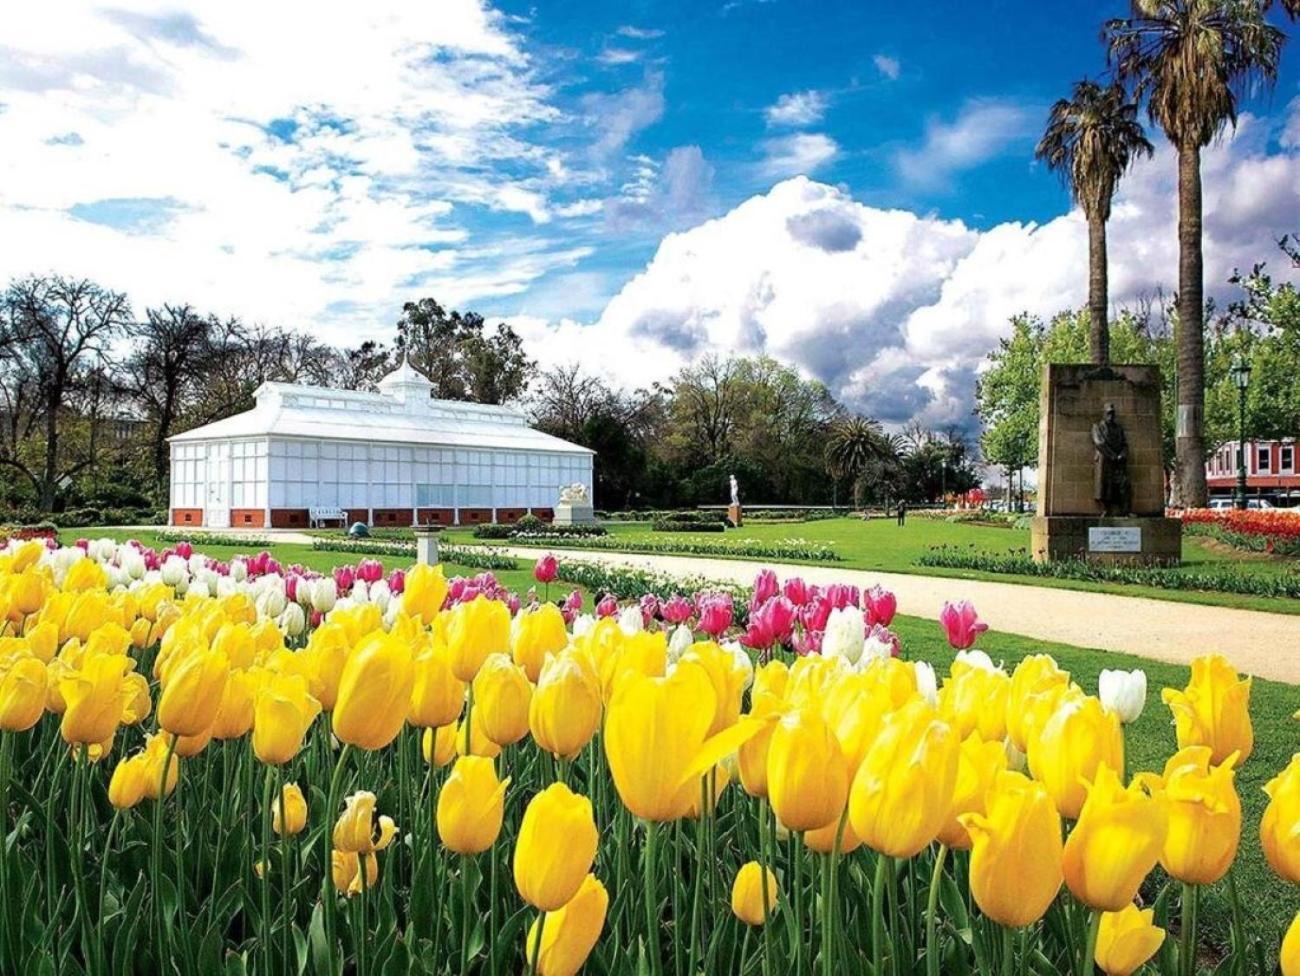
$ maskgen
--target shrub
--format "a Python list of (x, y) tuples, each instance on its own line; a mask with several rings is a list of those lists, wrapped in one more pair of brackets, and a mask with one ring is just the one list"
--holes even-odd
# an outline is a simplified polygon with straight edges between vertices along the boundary
[[(687, 537), (659, 539), (615, 536), (586, 539), (572, 547), (581, 550), (652, 554), (717, 556), (737, 558), (791, 560), (814, 562), (838, 562), (843, 558), (829, 545), (800, 539), (770, 540), (746, 538), (723, 540), (707, 540)], [(544, 548), (557, 546), (555, 538), (533, 537), (516, 537), (511, 540), (513, 545)]]
[(724, 533), (726, 529), (726, 524), (715, 521), (688, 521), (680, 520), (676, 521), (664, 519), (656, 521), (652, 524), (652, 531), (660, 532)]
[(237, 536), (179, 528), (159, 529), (155, 534), (159, 541), (172, 543), (181, 542), (189, 542), (197, 548), (223, 547), (254, 548), (268, 548), (273, 544), (268, 538), (255, 536)]
[(475, 538), (490, 540), (503, 540), (521, 538), (571, 538), (603, 536), (607, 534), (605, 529), (599, 525), (554, 525), (538, 519), (526, 525), (523, 519), (513, 525), (493, 523), (476, 526), (472, 533)]
[[(417, 548), (413, 542), (370, 540), (348, 540), (336, 538), (315, 538), (312, 544), (313, 550), (339, 552), (362, 555), (382, 555), (415, 558)], [(472, 568), (491, 570), (512, 570), (517, 568), (517, 560), (490, 548), (440, 545), (439, 556), (442, 561)]]

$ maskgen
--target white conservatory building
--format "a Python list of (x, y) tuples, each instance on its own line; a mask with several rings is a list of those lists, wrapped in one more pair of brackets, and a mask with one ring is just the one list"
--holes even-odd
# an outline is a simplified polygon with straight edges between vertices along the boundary
[(257, 389), (252, 410), (170, 437), (170, 524), (217, 527), (303, 527), (326, 518), (384, 526), (512, 522), (529, 512), (549, 520), (561, 487), (580, 483), (592, 492), (593, 451), (530, 428), (525, 417), (510, 407), (431, 399), (432, 383), (404, 362), (371, 393), (270, 382)]

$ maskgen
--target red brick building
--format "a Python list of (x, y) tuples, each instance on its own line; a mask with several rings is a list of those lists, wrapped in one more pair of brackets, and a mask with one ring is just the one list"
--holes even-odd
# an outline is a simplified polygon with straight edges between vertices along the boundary
[[(1279, 440), (1246, 441), (1246, 458), (1248, 497), (1263, 497), (1278, 505), (1291, 506), (1300, 503), (1300, 446), (1294, 438)], [(1206, 467), (1207, 480), (1211, 497), (1231, 497), (1236, 489), (1240, 448), (1238, 442), (1234, 441), (1223, 445), (1209, 456)]]

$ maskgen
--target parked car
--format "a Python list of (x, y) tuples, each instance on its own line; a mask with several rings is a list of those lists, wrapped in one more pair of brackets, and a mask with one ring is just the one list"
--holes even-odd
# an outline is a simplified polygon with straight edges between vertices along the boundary
[[(1218, 511), (1235, 509), (1235, 498), (1210, 498), (1208, 505), (1209, 509)], [(1246, 508), (1256, 510), (1270, 510), (1276, 507), (1269, 500), (1262, 498), (1249, 498), (1246, 502)]]

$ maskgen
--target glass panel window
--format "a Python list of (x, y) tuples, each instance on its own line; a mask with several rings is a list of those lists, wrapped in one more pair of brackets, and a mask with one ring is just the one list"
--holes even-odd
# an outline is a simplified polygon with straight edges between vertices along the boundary
[(1283, 472), (1292, 473), (1294, 470), (1294, 445), (1282, 445), (1280, 452), (1280, 467)]
[(1257, 471), (1268, 473), (1271, 469), (1271, 448), (1267, 446), (1257, 447)]

